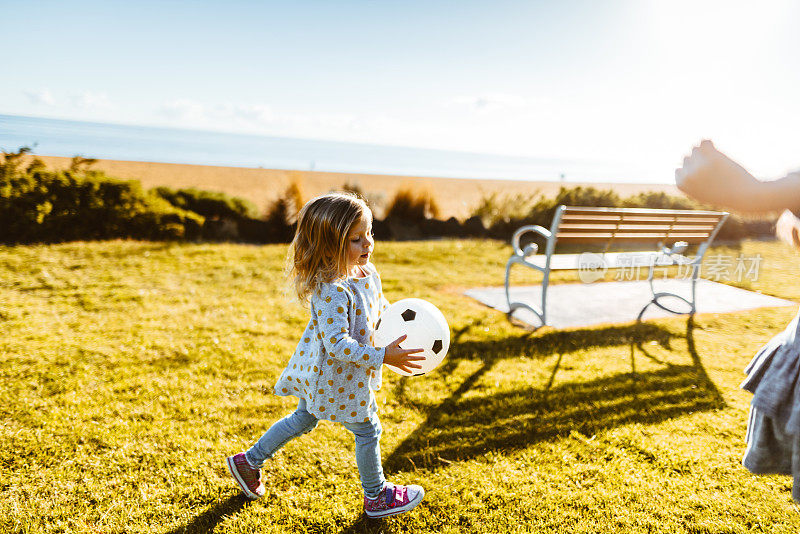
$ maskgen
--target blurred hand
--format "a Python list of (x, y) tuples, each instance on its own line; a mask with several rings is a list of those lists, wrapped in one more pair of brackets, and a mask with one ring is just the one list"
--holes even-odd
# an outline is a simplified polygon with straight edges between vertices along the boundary
[(794, 215), (791, 211), (785, 210), (776, 223), (776, 236), (781, 240), (797, 248), (800, 248), (800, 219)]
[(425, 356), (415, 356), (413, 355), (423, 351), (423, 349), (404, 349), (399, 346), (408, 336), (403, 335), (385, 347), (385, 351), (384, 364), (387, 364), (406, 372), (411, 373), (416, 369), (421, 369), (421, 365), (413, 362), (424, 360)]
[(703, 140), (699, 146), (694, 147), (690, 155), (684, 158), (682, 167), (675, 171), (676, 184), (681, 191), (701, 202), (718, 205), (745, 211), (756, 211), (760, 209), (754, 194), (761, 183), (741, 166), (716, 149), (710, 140)]

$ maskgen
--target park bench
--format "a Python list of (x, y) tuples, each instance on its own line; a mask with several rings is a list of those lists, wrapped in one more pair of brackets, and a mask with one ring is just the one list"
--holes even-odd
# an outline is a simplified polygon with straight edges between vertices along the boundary
[[(547, 324), (547, 292), (551, 270), (578, 270), (583, 282), (591, 282), (598, 273), (605, 274), (606, 269), (635, 268), (649, 268), (648, 280), (652, 296), (639, 313), (638, 320), (651, 304), (673, 313), (686, 313), (664, 304), (664, 299), (672, 296), (689, 305), (689, 313), (695, 313), (695, 291), (703, 256), (728, 216), (728, 212), (635, 208), (579, 207), (561, 205), (556, 210), (549, 230), (536, 224), (520, 227), (512, 237), (513, 252), (507, 263), (505, 278), (505, 293), (508, 306), (508, 317), (521, 308), (529, 310), (537, 316), (543, 326)], [(540, 307), (512, 300), (510, 292), (511, 267), (518, 264), (543, 273)], [(655, 269), (678, 266), (690, 272), (691, 294), (689, 298), (667, 291), (656, 291), (653, 281)], [(557, 242), (593, 246), (595, 251), (570, 254), (554, 254)], [(538, 254), (538, 245), (531, 240), (537, 235), (544, 239), (545, 254)], [(616, 243), (629, 250), (621, 252), (608, 252)], [(684, 255), (690, 245), (698, 245), (694, 256)], [(520, 246), (524, 237), (529, 244)]]

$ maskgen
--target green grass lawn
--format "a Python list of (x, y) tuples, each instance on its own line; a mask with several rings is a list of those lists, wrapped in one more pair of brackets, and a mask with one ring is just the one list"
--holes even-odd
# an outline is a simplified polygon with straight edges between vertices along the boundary
[[(243, 499), (224, 468), (224, 457), (248, 447), (272, 422), (295, 409), (293, 400), (270, 393), (306, 322), (306, 312), (291, 299), (282, 277), (286, 246), (112, 242), (0, 248), (0, 379), (2, 430), (0, 473), (0, 531), (5, 532), (578, 532), (800, 532), (800, 516), (790, 497), (790, 477), (754, 477), (740, 466), (749, 395), (738, 389), (744, 367), (758, 347), (783, 328), (797, 310), (781, 308), (560, 331), (546, 328), (531, 333), (508, 324), (504, 315), (462, 296), (464, 288), (501, 284), (510, 246), (496, 241), (437, 241), (412, 243), (379, 243), (375, 258), (389, 300), (412, 296), (428, 299), (443, 310), (453, 330), (452, 347), (443, 365), (429, 376), (407, 379), (386, 371), (384, 388), (377, 394), (381, 408), (384, 466), (390, 481), (421, 484), (428, 491), (424, 502), (411, 513), (377, 522), (364, 517), (351, 433), (325, 421), (311, 434), (289, 443), (264, 470), (267, 497), (254, 503)], [(800, 302), (796, 254), (779, 243), (744, 242), (739, 248), (715, 248), (716, 253), (761, 255), (760, 277), (736, 285)], [(559, 274), (556, 281), (576, 281), (575, 273)]]

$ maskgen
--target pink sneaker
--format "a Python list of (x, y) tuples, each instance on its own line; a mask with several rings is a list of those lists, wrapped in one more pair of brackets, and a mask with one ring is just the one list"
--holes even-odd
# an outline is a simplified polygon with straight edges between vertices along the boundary
[(375, 499), (368, 499), (365, 495), (364, 502), (365, 513), (368, 517), (375, 518), (385, 517), (406, 512), (414, 508), (420, 503), (423, 498), (425, 493), (423, 488), (417, 485), (401, 486), (403, 485), (395, 485), (387, 482), (379, 496)]
[(226, 463), (229, 471), (245, 495), (251, 499), (257, 499), (261, 497), (265, 494), (265, 488), (260, 479), (260, 470), (252, 467), (247, 461), (244, 453), (239, 453), (226, 459)]

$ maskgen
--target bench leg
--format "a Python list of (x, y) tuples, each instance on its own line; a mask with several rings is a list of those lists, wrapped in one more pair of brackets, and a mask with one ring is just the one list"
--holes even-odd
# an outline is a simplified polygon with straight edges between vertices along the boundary
[(511, 259), (507, 264), (505, 278), (505, 292), (508, 308), (507, 317), (511, 322), (514, 311), (520, 309), (524, 309), (528, 310), (537, 316), (541, 324), (537, 328), (541, 327), (546, 325), (546, 296), (548, 285), (548, 276), (549, 272), (544, 272), (542, 287), (541, 308), (537, 310), (536, 308), (522, 302), (512, 301), (510, 295), (510, 274), (511, 268), (514, 263)]
[(688, 304), (690, 308), (688, 314), (693, 315), (696, 311), (696, 283), (699, 271), (698, 266), (692, 265), (691, 290), (691, 300), (675, 293), (667, 292), (656, 292), (653, 282), (654, 266), (651, 264), (648, 278), (648, 282), (651, 290), (652, 298), (641, 310), (637, 317), (637, 321), (640, 321), (643, 315), (650, 305), (654, 305), (668, 312), (678, 314), (683, 314), (687, 312), (673, 309), (658, 301), (659, 299), (667, 297), (676, 298)]

